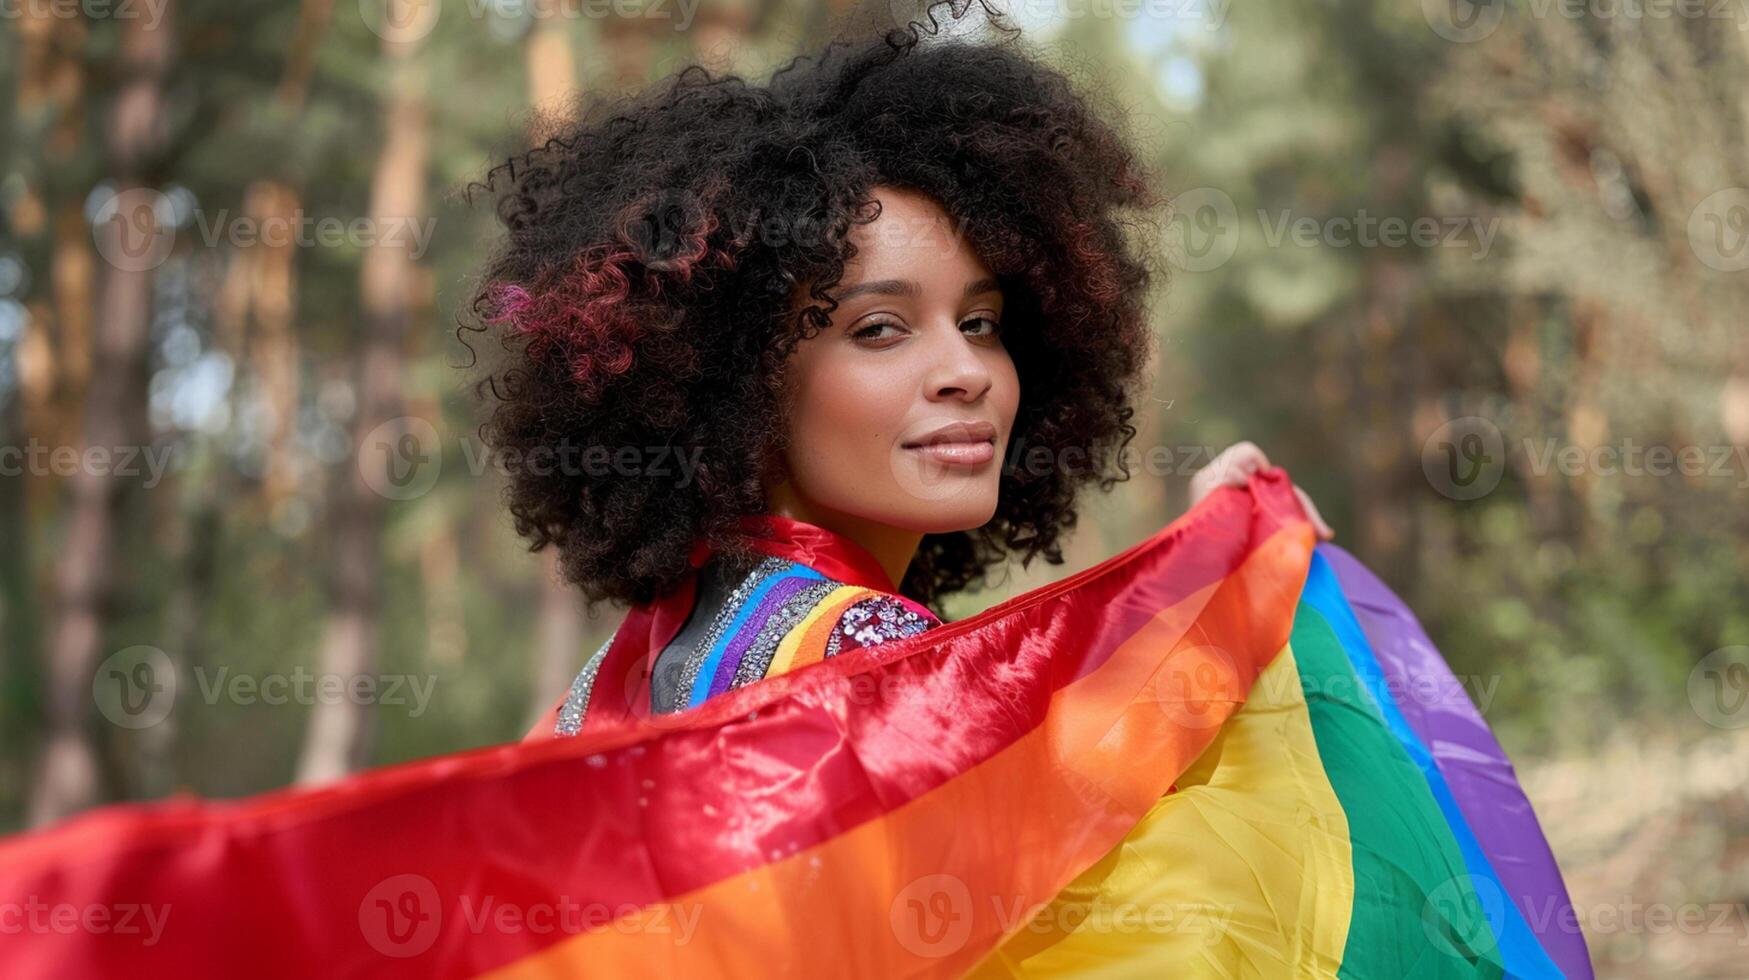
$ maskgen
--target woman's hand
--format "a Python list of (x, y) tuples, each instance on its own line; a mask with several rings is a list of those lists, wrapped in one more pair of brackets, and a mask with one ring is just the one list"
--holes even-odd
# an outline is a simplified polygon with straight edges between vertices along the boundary
[[(1205, 467), (1194, 474), (1190, 482), (1190, 501), (1192, 508), (1215, 489), (1224, 486), (1244, 487), (1253, 473), (1270, 465), (1266, 456), (1255, 444), (1245, 441), (1229, 447), (1220, 453)], [(1295, 485), (1293, 489), (1319, 537), (1324, 540), (1333, 539), (1334, 532), (1321, 516), (1317, 508), (1303, 489)]]

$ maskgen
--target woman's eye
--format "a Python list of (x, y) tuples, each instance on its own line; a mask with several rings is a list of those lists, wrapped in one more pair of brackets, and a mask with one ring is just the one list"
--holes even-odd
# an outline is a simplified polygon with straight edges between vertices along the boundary
[[(1000, 333), (1000, 324), (994, 319), (987, 317), (975, 317), (961, 324), (962, 331), (974, 336), (994, 336)], [(969, 325), (972, 329), (968, 330)]]
[[(852, 338), (858, 340), (881, 340), (888, 339), (897, 333), (899, 329), (895, 324), (883, 322), (869, 324), (852, 332)], [(891, 335), (882, 333), (888, 330), (895, 331)]]

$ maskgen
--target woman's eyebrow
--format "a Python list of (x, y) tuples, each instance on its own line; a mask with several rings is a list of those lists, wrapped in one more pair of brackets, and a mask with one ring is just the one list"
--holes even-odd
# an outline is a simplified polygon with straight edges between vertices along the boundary
[(968, 283), (962, 297), (968, 299), (986, 293), (1001, 293), (1000, 285), (997, 279), (992, 277), (987, 277)]
[[(834, 297), (840, 304), (860, 295), (869, 294), (916, 297), (921, 294), (921, 287), (913, 280), (888, 279), (869, 281), (842, 288)], [(999, 281), (993, 277), (985, 277), (967, 284), (962, 295), (966, 298), (1001, 291)]]
[(918, 296), (921, 292), (921, 288), (915, 281), (890, 279), (864, 282), (844, 288), (835, 294), (838, 302), (843, 303), (856, 296), (867, 294), (874, 294), (892, 296)]

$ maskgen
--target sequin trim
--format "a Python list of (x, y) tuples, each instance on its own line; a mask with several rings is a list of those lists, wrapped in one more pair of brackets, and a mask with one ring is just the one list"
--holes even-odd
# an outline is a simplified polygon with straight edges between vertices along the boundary
[(581, 727), (587, 708), (595, 677), (614, 639), (614, 635), (610, 635), (597, 651), (588, 659), (570, 687), (566, 699), (560, 709), (555, 727), (555, 734), (565, 736), (577, 734)]
[(858, 601), (845, 611), (827, 642), (825, 657), (829, 658), (844, 650), (878, 645), (887, 641), (901, 639), (921, 633), (934, 625), (891, 596), (879, 595)]

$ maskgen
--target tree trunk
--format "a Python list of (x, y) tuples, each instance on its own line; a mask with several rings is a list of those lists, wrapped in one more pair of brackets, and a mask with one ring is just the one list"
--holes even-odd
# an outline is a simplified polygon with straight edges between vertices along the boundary
[[(250, 301), (257, 328), (251, 346), (252, 364), (270, 409), (268, 457), (262, 488), (270, 511), (296, 491), (298, 468), (295, 447), (300, 387), (300, 354), (294, 326), (296, 286), (295, 244), (285, 240), (271, 244), (261, 241), (248, 250), (260, 253), (251, 264)], [(250, 186), (245, 209), (260, 227), (290, 226), (302, 204), (297, 189), (279, 180), (260, 180)]]
[[(55, 602), (47, 649), (47, 736), (31, 793), (30, 818), (33, 823), (47, 822), (94, 803), (98, 796), (96, 752), (87, 722), (93, 672), (102, 641), (109, 571), (115, 560), (115, 511), (127, 478), (95, 468), (79, 470), (71, 479), (67, 535), (55, 573)], [(87, 447), (141, 446), (139, 426), (146, 414), (144, 381), (152, 303), (153, 271), (113, 261), (102, 272), (82, 440)], [(174, 52), (169, 3), (158, 25), (149, 29), (139, 18), (124, 21), (119, 53), (121, 84), (105, 133), (114, 186), (119, 194), (142, 189), (148, 164), (163, 148), (166, 135), (163, 87)], [(129, 208), (96, 230), (109, 256), (126, 254), (122, 236), (155, 233), (150, 208)]]
[[(385, 462), (369, 441), (382, 438), (376, 430), (396, 417), (401, 403), (402, 347), (408, 328), (418, 279), (407, 225), (421, 215), (427, 151), (424, 80), (414, 57), (419, 41), (389, 32), (381, 47), (392, 68), (383, 106), (385, 137), (372, 179), (370, 219), (376, 234), (362, 262), (363, 341), (358, 370), (358, 410), (354, 424), (355, 464), (347, 470), (334, 499), (334, 538), (331, 574), (332, 602), (324, 633), (320, 672), (346, 679), (374, 673), (378, 664), (382, 565), (381, 540), (385, 499), (366, 480), (366, 467)], [(368, 757), (372, 706), (341, 699), (314, 704), (298, 768), (299, 783), (331, 781), (362, 765)], [(393, 0), (389, 23), (412, 23), (411, 0)]]

